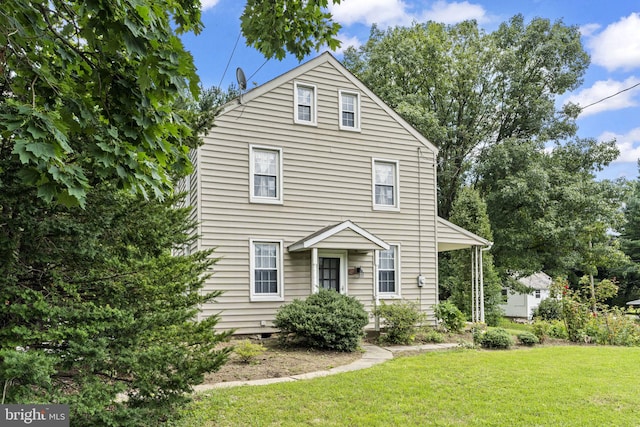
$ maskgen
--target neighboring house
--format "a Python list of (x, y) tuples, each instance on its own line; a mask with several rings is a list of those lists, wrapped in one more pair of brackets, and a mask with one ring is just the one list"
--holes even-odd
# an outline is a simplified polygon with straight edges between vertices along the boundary
[(506, 317), (527, 319), (531, 320), (533, 315), (533, 311), (539, 306), (541, 301), (550, 297), (550, 287), (552, 283), (552, 278), (543, 272), (539, 272), (530, 276), (517, 279), (520, 283), (534, 290), (528, 294), (521, 294), (505, 288), (503, 290), (503, 297), (506, 297), (506, 303), (500, 306), (505, 312)]
[[(438, 302), (437, 251), (488, 246), (490, 242), (437, 217), (436, 172), (437, 149), (357, 79), (332, 56), (326, 53), (248, 92), (223, 107), (202, 146), (191, 154), (196, 171), (178, 187), (190, 190), (186, 202), (193, 206), (199, 240), (188, 251), (215, 248), (214, 256), (219, 259), (204, 291), (221, 290), (225, 292), (213, 303), (202, 307), (201, 317), (220, 314), (219, 329), (236, 329), (237, 333), (274, 333), (273, 322), (278, 307), (295, 299), (302, 299), (323, 287), (356, 297), (369, 312), (381, 301), (411, 300), (431, 316), (433, 306)], [(369, 329), (375, 325), (372, 317)]]

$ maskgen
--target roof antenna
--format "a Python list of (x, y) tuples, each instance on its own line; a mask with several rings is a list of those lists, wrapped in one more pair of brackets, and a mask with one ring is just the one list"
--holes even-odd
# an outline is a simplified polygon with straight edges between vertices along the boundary
[(242, 91), (246, 90), (247, 83), (245, 75), (243, 71), (239, 66), (236, 70), (236, 77), (240, 91), (240, 104), (242, 104)]

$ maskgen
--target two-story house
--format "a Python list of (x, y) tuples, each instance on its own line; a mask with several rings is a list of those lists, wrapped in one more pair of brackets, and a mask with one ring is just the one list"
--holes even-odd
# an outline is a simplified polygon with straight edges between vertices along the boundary
[(214, 303), (202, 308), (201, 316), (220, 314), (219, 329), (236, 329), (237, 333), (266, 333), (274, 331), (272, 323), (279, 306), (296, 299), (302, 299), (323, 287), (356, 297), (370, 312), (379, 302), (403, 299), (417, 302), (420, 308), (431, 315), (433, 306), (438, 302), (438, 251), (487, 246), (490, 242), (437, 217), (436, 192), (436, 148), (374, 94), (331, 55), (324, 54), (244, 94), (223, 108), (202, 146), (191, 154), (197, 171), (183, 183), (190, 190), (187, 202), (193, 206), (200, 238), (192, 250), (214, 248), (218, 261), (205, 289), (225, 291)]

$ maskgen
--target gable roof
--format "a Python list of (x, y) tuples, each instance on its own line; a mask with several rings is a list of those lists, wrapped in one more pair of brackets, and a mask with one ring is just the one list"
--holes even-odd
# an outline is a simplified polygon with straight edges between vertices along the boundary
[(264, 84), (254, 88), (243, 94), (238, 98), (228, 103), (220, 109), (220, 114), (224, 114), (241, 106), (287, 82), (294, 79), (323, 64), (329, 63), (339, 72), (368, 97), (417, 139), (417, 140), (436, 154), (439, 149), (434, 145), (383, 101), (334, 57), (329, 52), (325, 52), (320, 55), (277, 77)]
[(437, 251), (440, 252), (468, 248), (472, 246), (481, 246), (490, 247), (493, 243), (469, 231), (446, 220), (438, 216), (437, 233)]
[[(288, 251), (293, 252), (307, 250), (321, 245), (321, 243), (329, 241), (333, 237), (337, 237), (341, 234), (349, 234), (349, 249), (362, 250), (376, 250), (381, 249), (388, 250), (390, 245), (352, 222), (348, 220), (341, 223), (327, 226), (293, 244), (288, 247)], [(349, 231), (352, 233), (344, 233)]]
[(547, 290), (553, 282), (552, 278), (544, 272), (540, 271), (526, 277), (519, 278), (518, 281), (524, 285), (533, 289), (538, 290)]

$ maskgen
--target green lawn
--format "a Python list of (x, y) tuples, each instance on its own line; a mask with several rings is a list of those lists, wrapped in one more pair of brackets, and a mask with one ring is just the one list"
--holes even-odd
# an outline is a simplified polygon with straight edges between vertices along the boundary
[(459, 350), (429, 353), (411, 357), (401, 357), (369, 369), (312, 380), (253, 387), (249, 386), (214, 391), (202, 396), (190, 406), (182, 426), (401, 426), (587, 426), (640, 426), (640, 348), (559, 346), (503, 351)]

